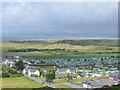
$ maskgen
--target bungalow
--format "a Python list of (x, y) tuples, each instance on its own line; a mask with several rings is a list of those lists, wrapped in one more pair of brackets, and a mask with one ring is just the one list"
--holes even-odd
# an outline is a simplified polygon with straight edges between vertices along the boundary
[(4, 64), (9, 64), (10, 62), (10, 60), (6, 59), (4, 60)]
[(96, 81), (92, 80), (87, 80), (83, 82), (82, 81), (82, 86), (85, 88), (100, 88), (104, 86), (105, 85), (109, 85), (108, 80), (104, 80), (106, 79), (102, 80), (94, 80)]
[(24, 64), (25, 69), (26, 68), (27, 68), (31, 67), (27, 64)]
[(120, 72), (116, 73), (113, 73), (109, 75), (109, 82), (111, 82), (116, 83), (120, 81)]
[(18, 59), (20, 57), (18, 56), (12, 56), (16, 59)]
[(99, 74), (96, 74), (96, 73), (92, 75), (95, 77), (101, 77), (103, 75)]
[(58, 74), (66, 74), (70, 73), (75, 74), (76, 73), (76, 69), (74, 68), (62, 68), (64, 69), (59, 69), (55, 72)]
[(28, 76), (37, 75), (35, 76), (40, 76), (40, 72), (36, 69), (25, 68), (24, 70), (23, 68), (23, 75)]
[(14, 67), (15, 65), (15, 63), (10, 63), (10, 67)]

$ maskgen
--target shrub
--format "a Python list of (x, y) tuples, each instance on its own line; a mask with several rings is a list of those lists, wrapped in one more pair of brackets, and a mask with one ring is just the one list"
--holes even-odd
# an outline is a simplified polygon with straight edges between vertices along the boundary
[(7, 72), (3, 72), (2, 75), (3, 79), (5, 77), (10, 77), (10, 74)]
[(11, 69), (10, 69), (7, 71), (11, 74), (17, 74), (17, 71), (15, 71)]

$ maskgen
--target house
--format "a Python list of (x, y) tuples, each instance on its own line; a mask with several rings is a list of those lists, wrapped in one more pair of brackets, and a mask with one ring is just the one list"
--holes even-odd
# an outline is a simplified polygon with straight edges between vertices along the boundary
[(31, 67), (27, 64), (24, 64), (25, 69), (26, 68), (27, 68)]
[(120, 72), (116, 73), (111, 73), (109, 76), (109, 82), (111, 82), (116, 83), (120, 81)]
[(85, 88), (100, 88), (104, 86), (105, 85), (109, 85), (108, 80), (104, 80), (106, 79), (102, 80), (87, 80), (83, 82), (82, 81), (82, 86)]
[(96, 74), (96, 73), (92, 75), (95, 77), (101, 77), (103, 75), (99, 74)]
[(24, 70), (23, 68), (23, 75), (28, 76), (37, 75), (35, 76), (40, 76), (40, 72), (36, 69), (25, 68)]
[(16, 59), (18, 59), (20, 57), (18, 56), (12, 56)]
[(64, 69), (59, 69), (55, 72), (58, 74), (66, 74), (70, 73), (75, 74), (76, 73), (76, 69), (74, 68), (62, 68)]
[(10, 62), (10, 60), (6, 59), (4, 60), (4, 64), (9, 64)]
[(15, 65), (15, 63), (10, 63), (10, 67), (14, 67)]

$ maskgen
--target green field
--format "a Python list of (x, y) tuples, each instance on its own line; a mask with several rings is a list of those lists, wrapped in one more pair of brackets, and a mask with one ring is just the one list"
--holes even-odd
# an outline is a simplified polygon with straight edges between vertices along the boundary
[(86, 58), (99, 57), (107, 57), (114, 56), (118, 56), (118, 54), (109, 54), (105, 53), (101, 54), (93, 54), (95, 53), (87, 54), (74, 54), (70, 55), (72, 54), (64, 55), (47, 55), (43, 54), (43, 55), (40, 53), (13, 53), (15, 54), (9, 53), (11, 54), (6, 54), (9, 55), (14, 56), (15, 55), (24, 57), (29, 58), (33, 58), (40, 59), (44, 58), (45, 59), (54, 59), (67, 58)]
[[(21, 49), (31, 49), (29, 48), (36, 49), (65, 49), (64, 53), (63, 51), (55, 52), (54, 51), (50, 53), (55, 54), (70, 54), (82, 52), (118, 52), (118, 47), (117, 40), (95, 40), (97, 39), (93, 40), (79, 40), (80, 41), (76, 40), (59, 40), (55, 39), (51, 40), (47, 39), (49, 40), (41, 40), (43, 41), (39, 40), (38, 41), (34, 40), (20, 41), (18, 41), (10, 42), (12, 41), (5, 41), (1, 42), (2, 44), (2, 48), (3, 52), (9, 52), (7, 51), (14, 49), (12, 50)], [(82, 42), (84, 41), (84, 43)], [(43, 53), (42, 51), (41, 53)], [(46, 51), (45, 53), (47, 53)]]
[[(108, 77), (88, 77), (86, 78), (81, 78), (73, 79), (69, 82), (76, 82), (88, 80), (95, 79), (93, 80), (102, 79), (108, 79)], [(64, 79), (56, 79), (52, 82), (55, 83), (59, 83), (57, 84), (62, 83), (67, 83), (68, 81)], [(43, 79), (43, 81), (44, 81), (44, 80)]]
[[(83, 57), (87, 58), (98, 57), (115, 56), (119, 56), (117, 55), (119, 46), (118, 48), (117, 40), (112, 40), (96, 39), (82, 40), (74, 39), (76, 40), (58, 39), (48, 39), (44, 40), (31, 40), (13, 41), (5, 41), (1, 42), (2, 44), (2, 48), (3, 54), (8, 55), (13, 55), (22, 56), (28, 58), (34, 58), (39, 59), (43, 58), (47, 59), (60, 58), (79, 58)], [(36, 53), (29, 52), (30, 49), (35, 50), (35, 49), (40, 50), (42, 50)], [(25, 50), (27, 51), (23, 51), (19, 53), (20, 50)], [(57, 49), (59, 50), (56, 50)]]
[(62, 84), (58, 84), (53, 86), (56, 88), (62, 88), (62, 90), (77, 90), (75, 89), (70, 87)]
[(2, 78), (2, 88), (40, 88), (43, 86), (40, 84), (36, 83), (36, 82), (29, 79), (25, 77), (13, 77), (9, 78)]

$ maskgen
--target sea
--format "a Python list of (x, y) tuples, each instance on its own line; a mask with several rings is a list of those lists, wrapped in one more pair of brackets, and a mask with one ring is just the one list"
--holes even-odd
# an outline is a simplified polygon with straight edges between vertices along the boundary
[(91, 35), (93, 36), (87, 35), (27, 35), (23, 34), (25, 35), (18, 34), (16, 35), (4, 35), (0, 36), (0, 40), (3, 41), (11, 41), (22, 40), (26, 40), (39, 39), (117, 39), (119, 38), (115, 35), (102, 36), (101, 34), (101, 36), (97, 35)]

